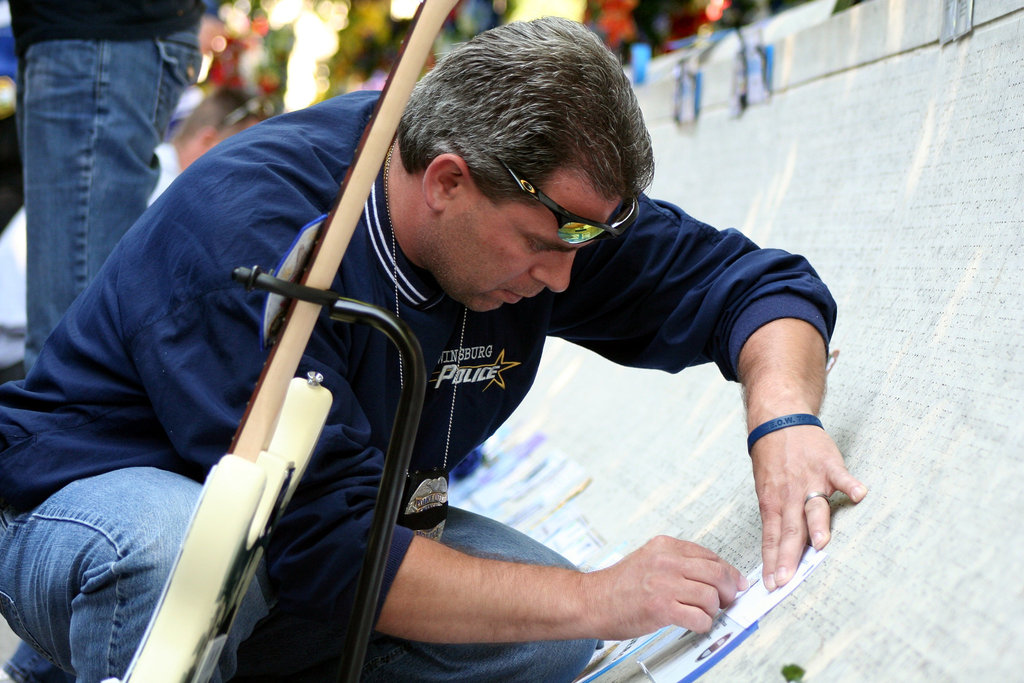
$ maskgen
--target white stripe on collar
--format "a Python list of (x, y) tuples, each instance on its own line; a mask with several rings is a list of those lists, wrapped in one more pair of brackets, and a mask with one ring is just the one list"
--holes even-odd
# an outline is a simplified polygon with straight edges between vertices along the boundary
[[(377, 200), (378, 184), (372, 185), (370, 197), (364, 207), (364, 215), (371, 234), (371, 240), (376, 254), (388, 277), (397, 287), (402, 297), (408, 302), (415, 305), (422, 305), (428, 300), (428, 296), (417, 289), (414, 284), (396, 263), (392, 249), (391, 232), (394, 228), (389, 224), (385, 228), (385, 219), (380, 214), (380, 207)], [(394, 277), (398, 273), (398, 280)]]

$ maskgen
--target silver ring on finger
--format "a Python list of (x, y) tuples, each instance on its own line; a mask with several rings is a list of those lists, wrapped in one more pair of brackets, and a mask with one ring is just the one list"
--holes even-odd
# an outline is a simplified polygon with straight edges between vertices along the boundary
[(829, 495), (823, 492), (817, 491), (812, 491), (806, 495), (804, 503), (805, 505), (813, 499), (819, 497), (825, 500), (829, 504), (831, 503)]

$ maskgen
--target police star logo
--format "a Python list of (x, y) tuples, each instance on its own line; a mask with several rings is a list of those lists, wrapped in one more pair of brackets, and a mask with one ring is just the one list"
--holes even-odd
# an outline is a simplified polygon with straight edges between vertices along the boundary
[(503, 348), (496, 359), (495, 367), (498, 368), (490, 382), (484, 387), (484, 391), (493, 384), (497, 384), (502, 389), (506, 388), (505, 380), (501, 372), (515, 367), (521, 364), (520, 362), (504, 360), (505, 351)]

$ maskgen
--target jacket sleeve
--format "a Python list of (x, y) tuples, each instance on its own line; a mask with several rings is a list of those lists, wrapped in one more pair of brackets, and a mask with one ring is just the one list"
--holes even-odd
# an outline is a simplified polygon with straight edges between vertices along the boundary
[(778, 318), (802, 318), (816, 327), (827, 344), (834, 327), (837, 307), (827, 288), (805, 258), (775, 249), (761, 249), (736, 230), (719, 231), (688, 216), (676, 206), (642, 197), (639, 221), (621, 238), (601, 241), (578, 252), (570, 288), (555, 299), (551, 333), (587, 347), (616, 362), (627, 365), (674, 371), (713, 360), (727, 379), (735, 381), (738, 356), (743, 344), (758, 327)]

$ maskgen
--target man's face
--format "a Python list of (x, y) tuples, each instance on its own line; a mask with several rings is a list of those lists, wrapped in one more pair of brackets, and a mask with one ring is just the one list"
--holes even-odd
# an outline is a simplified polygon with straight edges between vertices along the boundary
[[(570, 272), (576, 251), (586, 245), (571, 246), (557, 236), (558, 223), (553, 213), (537, 201), (507, 201), (494, 204), (475, 189), (445, 219), (424, 242), (423, 266), (431, 272), (448, 295), (475, 311), (488, 311), (538, 294), (546, 288), (558, 293), (568, 288)], [(601, 197), (581, 177), (559, 170), (541, 189), (563, 207), (579, 215), (603, 221), (616, 209), (618, 202)]]

